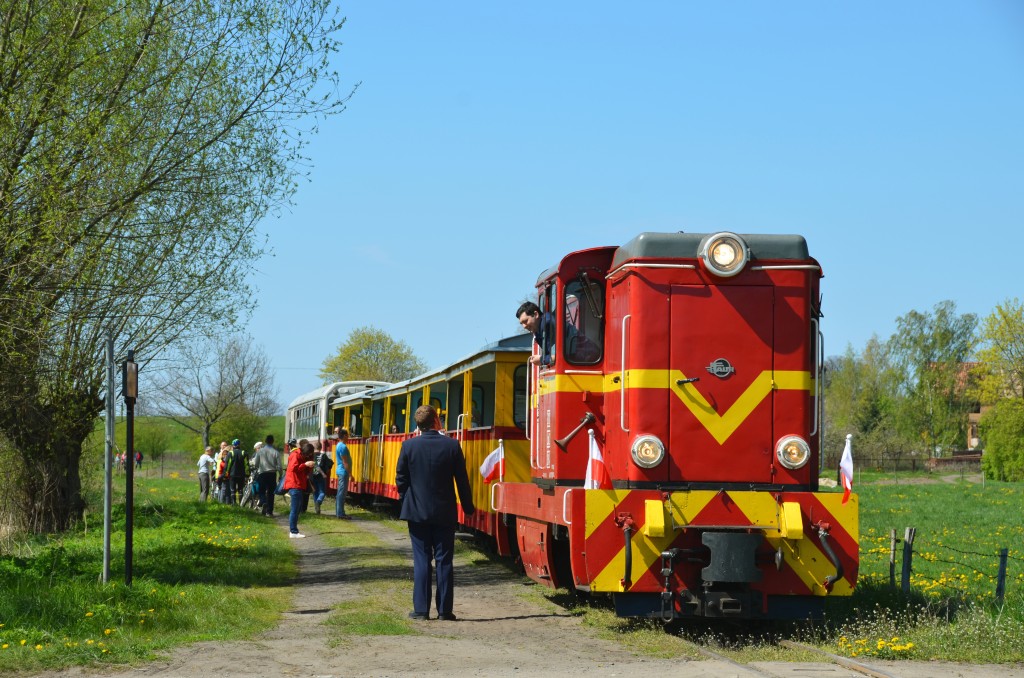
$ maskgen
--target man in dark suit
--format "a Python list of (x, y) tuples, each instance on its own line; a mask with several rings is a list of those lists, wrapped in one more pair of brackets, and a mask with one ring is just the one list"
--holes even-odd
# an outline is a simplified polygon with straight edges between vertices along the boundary
[(437, 431), (438, 417), (434, 407), (423, 405), (414, 412), (414, 419), (421, 434), (403, 442), (397, 464), (396, 484), (401, 504), (400, 519), (407, 521), (413, 549), (414, 569), (413, 611), (408, 615), (414, 619), (427, 619), (431, 601), (431, 580), (432, 560), (436, 569), (436, 607), (439, 619), (454, 621), (453, 607), (454, 585), (453, 559), (455, 532), (458, 520), (454, 481), (465, 515), (475, 513), (463, 452), (458, 442)]

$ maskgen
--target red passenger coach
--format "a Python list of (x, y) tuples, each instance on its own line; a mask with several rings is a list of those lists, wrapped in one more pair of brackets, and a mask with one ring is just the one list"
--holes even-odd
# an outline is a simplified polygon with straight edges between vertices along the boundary
[(535, 352), (549, 351), (551, 364), (530, 367), (526, 435), (529, 440), (529, 482), (501, 482), (492, 490), (491, 508), (497, 515), (499, 550), (520, 557), (530, 577), (543, 584), (613, 594), (619, 615), (662, 617), (811, 618), (820, 616), (825, 598), (851, 594), (858, 570), (858, 497), (818, 491), (821, 430), (820, 374), (822, 366), (819, 296), (820, 266), (809, 254), (803, 237), (784, 235), (644, 233), (625, 245), (574, 252), (539, 277), (537, 299), (549, 337)]

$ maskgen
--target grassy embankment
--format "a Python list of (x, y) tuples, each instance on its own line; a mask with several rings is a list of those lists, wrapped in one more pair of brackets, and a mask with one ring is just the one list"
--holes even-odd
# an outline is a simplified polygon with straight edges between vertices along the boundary
[[(111, 584), (99, 585), (101, 534), (93, 522), (89, 532), (20, 542), (0, 559), (0, 585), (6, 594), (0, 601), (0, 669), (32, 670), (94, 662), (133, 662), (175, 645), (201, 640), (245, 637), (272, 626), (289, 603), (294, 561), (285, 534), (255, 514), (213, 504), (201, 506), (193, 501), (194, 480), (139, 478), (137, 490), (134, 587), (123, 587), (123, 511), (117, 508)], [(859, 485), (862, 536), (861, 577), (855, 596), (832, 604), (827, 627), (791, 627), (784, 634), (834, 652), (859, 657), (934, 659), (974, 662), (1024, 661), (1024, 529), (1018, 517), (1024, 513), (1024, 484)], [(344, 625), (347, 636), (413, 633), (407, 619), (409, 562), (369, 534), (355, 532), (328, 536), (346, 549), (354, 577), (365, 582), (360, 597), (337, 607), (331, 623)], [(547, 594), (539, 587), (523, 587), (537, 600), (543, 595), (583, 617), (584, 624), (655, 656), (691, 655), (693, 649), (660, 632), (659, 624), (615, 619), (606, 605), (581, 603), (564, 593)], [(888, 531), (917, 527), (912, 594), (907, 596), (888, 587)], [(733, 637), (735, 659), (812, 659), (781, 650), (770, 641), (742, 634)], [(1004, 605), (994, 605), (996, 554), (1002, 546), (1010, 547), (1010, 565)], [(460, 544), (457, 554), (461, 567), (494, 563), (488, 555)], [(702, 642), (721, 643), (724, 637), (689, 633)], [(306, 516), (308, 520), (328, 520), (322, 516)]]

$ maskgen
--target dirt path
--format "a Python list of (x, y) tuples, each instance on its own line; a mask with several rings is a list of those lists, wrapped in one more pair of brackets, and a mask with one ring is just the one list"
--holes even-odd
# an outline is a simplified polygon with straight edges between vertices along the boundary
[[(324, 678), (355, 676), (625, 676), (745, 677), (757, 674), (741, 666), (719, 661), (664, 660), (637, 656), (617, 642), (599, 639), (577, 619), (562, 612), (552, 612), (517, 595), (524, 583), (496, 564), (456, 568), (455, 612), (460, 619), (454, 623), (435, 620), (415, 623), (422, 635), (351, 638), (335, 648), (328, 643), (330, 636), (344, 631), (322, 625), (333, 605), (358, 595), (359, 582), (369, 575), (346, 557), (344, 549), (329, 548), (317, 534), (310, 534), (307, 539), (291, 541), (301, 555), (294, 606), (276, 628), (251, 641), (203, 643), (177, 649), (167, 659), (129, 670), (70, 669), (55, 676), (215, 676), (222, 678), (265, 676), (290, 676)], [(985, 676), (1004, 678), (1024, 678), (1024, 671), (1010, 667), (972, 667), (929, 664), (893, 664), (882, 669), (890, 675), (910, 677)], [(337, 531), (370, 531), (387, 546), (407, 555), (408, 570), (397, 575), (411, 578), (411, 555), (407, 536), (372, 521), (337, 522)], [(827, 676), (835, 678), (858, 675), (836, 666), (770, 662), (757, 665), (774, 676)]]

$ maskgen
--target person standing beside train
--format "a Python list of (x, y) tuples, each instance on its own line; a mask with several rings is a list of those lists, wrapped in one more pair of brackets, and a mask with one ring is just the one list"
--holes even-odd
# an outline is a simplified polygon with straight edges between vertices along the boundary
[(209, 495), (211, 480), (211, 471), (214, 467), (215, 461), (212, 455), (212, 448), (207, 446), (197, 463), (199, 484), (200, 486), (199, 501), (203, 502), (207, 502)]
[(245, 453), (241, 448), (241, 443), (239, 439), (232, 440), (232, 447), (229, 453), (227, 469), (229, 484), (228, 500), (224, 503), (233, 504), (239, 504), (246, 484), (248, 475), (247, 460)]
[(413, 413), (420, 435), (404, 440), (400, 450), (395, 479), (401, 507), (399, 519), (407, 521), (414, 559), (413, 610), (408, 617), (422, 621), (428, 618), (431, 601), (431, 562), (436, 576), (436, 608), (440, 620), (456, 621), (453, 611), (454, 581), (453, 561), (455, 533), (458, 521), (458, 508), (455, 491), (456, 486), (465, 516), (475, 513), (463, 451), (458, 442), (436, 430), (439, 423), (436, 410), (429, 405), (422, 405)]
[(352, 465), (351, 456), (347, 447), (349, 432), (340, 426), (334, 430), (338, 440), (335, 450), (335, 468), (337, 480), (336, 501), (336, 517), (345, 520), (351, 519), (345, 511), (345, 503)]
[(314, 465), (313, 457), (314, 453), (313, 445), (303, 439), (298, 447), (290, 451), (283, 488), (290, 498), (289, 529), (291, 538), (305, 538), (305, 535), (298, 531), (298, 516), (307, 493), (310, 471)]
[(275, 492), (277, 485), (277, 473), (280, 466), (280, 454), (273, 445), (274, 441), (274, 435), (268, 435), (256, 455), (254, 462), (259, 490), (261, 513), (265, 516), (272, 516), (273, 512)]

